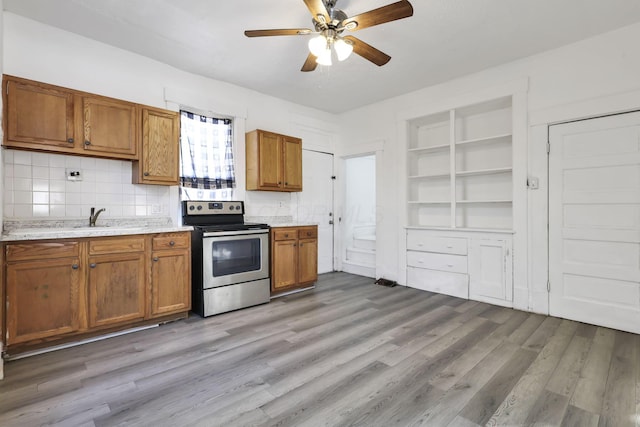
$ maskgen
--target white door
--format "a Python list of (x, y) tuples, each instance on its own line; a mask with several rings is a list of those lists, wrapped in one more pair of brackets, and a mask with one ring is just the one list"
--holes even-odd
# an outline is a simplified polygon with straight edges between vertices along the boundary
[(637, 112), (550, 126), (549, 185), (549, 244), (550, 314), (561, 317), (633, 332), (640, 333), (640, 113)]
[(298, 194), (298, 209), (297, 216), (299, 222), (318, 224), (318, 273), (325, 273), (333, 271), (333, 177), (333, 155), (331, 154), (307, 150), (303, 150), (303, 191)]

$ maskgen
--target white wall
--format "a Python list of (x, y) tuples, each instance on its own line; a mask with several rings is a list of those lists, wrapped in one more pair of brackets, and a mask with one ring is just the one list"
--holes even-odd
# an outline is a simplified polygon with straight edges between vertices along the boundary
[[(640, 23), (606, 34), (521, 60), (345, 113), (341, 115), (341, 149), (345, 150), (369, 140), (384, 139), (387, 147), (403, 147), (403, 142), (398, 140), (397, 116), (402, 112), (420, 108), (424, 104), (432, 105), (437, 101), (445, 102), (463, 95), (529, 77), (527, 116), (537, 118), (536, 128), (529, 120), (528, 163), (529, 173), (542, 177), (540, 190), (529, 191), (528, 206), (529, 228), (527, 235), (528, 254), (515, 254), (527, 257), (528, 273), (527, 283), (514, 283), (515, 287), (529, 288), (528, 301), (520, 301), (518, 307), (541, 312), (547, 311), (546, 292), (546, 215), (546, 131), (546, 123), (556, 117), (563, 120), (582, 117), (587, 113), (603, 113), (609, 110), (617, 110), (617, 105), (633, 108), (634, 100), (626, 96), (626, 103), (610, 102), (610, 96), (640, 89), (640, 51), (636, 42), (640, 39)], [(400, 169), (402, 153), (398, 150), (388, 149), (383, 152), (382, 167), (378, 168), (377, 179), (381, 184), (380, 206), (384, 207), (378, 226), (378, 238), (385, 241), (378, 258), (386, 263), (387, 277), (404, 283), (405, 277), (399, 277), (398, 253), (405, 248), (399, 248), (405, 222), (393, 207), (401, 203), (405, 179)], [(640, 108), (640, 97), (636, 97), (635, 108)], [(593, 108), (583, 108), (585, 103)]]
[[(334, 132), (336, 116), (226, 83), (181, 71), (165, 64), (18, 16), (4, 12), (4, 73), (30, 79), (148, 105), (177, 110), (181, 105), (237, 117), (235, 154), (237, 159), (238, 198), (246, 200), (247, 214), (259, 216), (292, 215), (297, 211), (294, 197), (289, 194), (244, 191), (244, 131), (259, 128), (292, 135), (303, 125)], [(166, 188), (131, 184), (130, 175), (131, 164), (127, 162), (45, 154), (34, 155), (11, 150), (5, 161), (7, 169), (3, 175), (9, 187), (4, 196), (5, 217), (52, 216), (86, 216), (90, 206), (108, 207), (106, 216), (151, 215), (170, 215), (177, 219), (177, 187)], [(63, 165), (79, 166), (87, 173), (84, 183), (64, 183)], [(323, 151), (333, 151), (333, 141), (329, 141)], [(104, 187), (108, 189), (106, 197), (96, 196)], [(159, 206), (161, 213), (154, 213)]]

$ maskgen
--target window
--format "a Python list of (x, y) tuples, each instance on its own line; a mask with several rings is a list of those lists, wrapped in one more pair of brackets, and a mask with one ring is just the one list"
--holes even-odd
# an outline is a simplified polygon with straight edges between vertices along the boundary
[(232, 199), (235, 186), (235, 174), (233, 158), (232, 132), (233, 126), (232, 120), (228, 118), (213, 118), (181, 110), (181, 165), (180, 174), (181, 196), (182, 200)]

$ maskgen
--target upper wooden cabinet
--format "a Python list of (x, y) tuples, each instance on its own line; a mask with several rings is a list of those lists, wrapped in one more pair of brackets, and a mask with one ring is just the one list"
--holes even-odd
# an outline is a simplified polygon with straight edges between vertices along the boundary
[(82, 96), (82, 119), (83, 149), (88, 152), (99, 153), (115, 157), (136, 159), (137, 149), (137, 112), (135, 104), (98, 96)]
[(280, 191), (289, 192), (302, 191), (302, 139), (260, 130), (254, 130), (246, 134), (246, 190), (253, 190)]
[(73, 150), (77, 143), (74, 124), (75, 104), (75, 97), (72, 91), (61, 88), (21, 79), (16, 79), (5, 76), (4, 89), (5, 121), (5, 145), (18, 148), (38, 148), (55, 151), (60, 151), (60, 146), (66, 151)]
[(179, 185), (179, 149), (180, 121), (179, 113), (147, 107), (142, 107), (142, 133), (140, 160), (133, 164), (133, 183)]
[(3, 80), (4, 121), (4, 146), (19, 149), (37, 150), (67, 154), (134, 160), (133, 183), (169, 185), (178, 185), (179, 149), (180, 122), (178, 113), (20, 78), (6, 75)]

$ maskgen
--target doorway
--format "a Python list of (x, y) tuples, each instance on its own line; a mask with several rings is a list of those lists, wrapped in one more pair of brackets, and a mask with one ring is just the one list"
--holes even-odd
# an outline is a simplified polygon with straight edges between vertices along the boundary
[(333, 154), (309, 150), (303, 150), (303, 191), (298, 193), (297, 214), (298, 222), (318, 224), (318, 273), (320, 274), (334, 271), (334, 237), (334, 218), (333, 214), (334, 198), (334, 175), (333, 168), (334, 158)]
[(344, 196), (342, 226), (342, 263), (343, 271), (368, 277), (376, 278), (376, 154), (371, 154), (349, 157), (344, 160)]
[(632, 332), (640, 334), (640, 111), (549, 126), (549, 311), (551, 315)]

